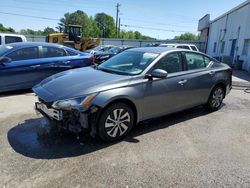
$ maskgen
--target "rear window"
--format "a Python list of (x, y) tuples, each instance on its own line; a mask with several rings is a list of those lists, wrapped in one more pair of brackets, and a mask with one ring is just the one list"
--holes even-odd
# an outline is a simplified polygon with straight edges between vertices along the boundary
[(194, 46), (190, 46), (193, 51), (197, 51), (197, 48)]
[(13, 43), (18, 42), (23, 42), (21, 37), (11, 36), (5, 36), (5, 44)]
[(190, 50), (189, 46), (177, 46), (177, 48), (187, 49)]

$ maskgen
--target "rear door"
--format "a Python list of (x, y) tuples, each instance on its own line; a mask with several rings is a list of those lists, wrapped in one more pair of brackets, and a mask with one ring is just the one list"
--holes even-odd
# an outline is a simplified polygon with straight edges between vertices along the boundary
[(0, 86), (1, 90), (23, 89), (29, 88), (33, 86), (34, 83), (38, 76), (37, 69), (38, 66), (39, 68), (39, 58), (38, 60), (39, 54), (38, 47), (29, 47), (27, 48), (17, 49), (17, 50), (6, 55), (6, 57), (9, 57), (12, 61), (3, 65), (0, 66)]
[(209, 65), (211, 61), (210, 58), (204, 55), (198, 53), (192, 52), (184, 52), (183, 56), (185, 60), (185, 72), (187, 81), (186, 86), (187, 87), (189, 91), (188, 90), (187, 106), (191, 107), (192, 106), (198, 105), (206, 103), (211, 89), (213, 86), (216, 80), (215, 75), (215, 70), (211, 69)]
[(41, 49), (41, 68), (43, 71), (43, 77), (45, 78), (49, 76), (57, 73), (63, 71), (67, 70), (73, 67), (72, 64), (72, 59), (70, 55), (62, 48), (45, 46), (42, 46)]

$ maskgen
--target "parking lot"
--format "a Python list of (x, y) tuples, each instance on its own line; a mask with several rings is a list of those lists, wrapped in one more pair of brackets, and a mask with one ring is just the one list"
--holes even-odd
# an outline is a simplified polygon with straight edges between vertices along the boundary
[(17, 93), (1, 96), (0, 101), (0, 174), (0, 187), (103, 187), (250, 187), (250, 120), (249, 116), (250, 104), (250, 95), (245, 93), (241, 90), (233, 90), (224, 102), (222, 109), (210, 114), (200, 107), (172, 115), (142, 123), (133, 130), (125, 140), (114, 143), (104, 143), (96, 139), (88, 138), (77, 140), (75, 135), (65, 134), (61, 135), (51, 132), (37, 138), (37, 131), (47, 130), (43, 118), (34, 112), (33, 105), (36, 98), (31, 92)]

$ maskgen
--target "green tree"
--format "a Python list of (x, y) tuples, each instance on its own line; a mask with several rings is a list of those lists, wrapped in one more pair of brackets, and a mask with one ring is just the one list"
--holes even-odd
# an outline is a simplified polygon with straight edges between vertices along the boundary
[(43, 31), (39, 30), (37, 31), (30, 29), (22, 29), (20, 32), (21, 34), (26, 35), (44, 35)]
[(102, 37), (109, 38), (114, 38), (115, 36), (115, 23), (114, 18), (109, 15), (108, 15), (104, 13), (99, 13), (95, 15), (95, 21), (96, 21), (99, 28), (102, 32), (105, 35)]
[(129, 31), (121, 30), (120, 34), (120, 38), (127, 39), (138, 39), (145, 40), (154, 39), (154, 38), (147, 36), (143, 35), (138, 31)]
[(8, 28), (3, 26), (3, 24), (0, 24), (0, 32), (6, 32), (15, 33), (15, 30), (14, 29), (10, 27)]
[(48, 35), (53, 33), (57, 33), (56, 32), (53, 28), (47, 27), (43, 30), (43, 35)]
[(68, 13), (64, 14), (64, 18), (61, 18), (60, 21), (59, 26), (60, 28), (64, 28), (64, 25), (72, 24), (74, 25), (78, 25), (82, 26), (82, 32), (83, 36), (91, 36), (96, 34), (94, 32), (94, 34), (92, 33), (94, 29), (93, 30), (94, 25), (90, 18), (89, 18), (87, 14), (80, 10), (76, 10), (78, 11), (72, 13)]
[(196, 35), (188, 32), (183, 34), (182, 34), (179, 36), (175, 36), (175, 39), (178, 40), (183, 40), (192, 41), (199, 40), (200, 36), (199, 38), (199, 35)]
[(96, 22), (93, 17), (90, 16), (89, 19), (88, 23), (89, 27), (87, 28), (85, 29), (87, 29), (86, 32), (88, 35), (89, 36), (97, 38), (100, 37), (100, 30)]

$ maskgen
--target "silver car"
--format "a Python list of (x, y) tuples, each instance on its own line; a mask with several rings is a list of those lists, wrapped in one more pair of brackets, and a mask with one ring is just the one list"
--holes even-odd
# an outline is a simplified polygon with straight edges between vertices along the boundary
[(204, 105), (207, 108), (214, 111), (219, 109), (225, 97), (229, 92), (231, 88), (232, 78), (232, 71), (230, 67), (202, 53), (182, 49), (159, 47), (146, 47), (144, 48), (135, 48), (127, 50), (108, 60), (104, 63), (98, 66), (71, 70), (57, 74), (46, 79), (32, 89), (40, 99), (36, 104), (36, 110), (43, 114), (53, 125), (62, 128), (78, 133), (86, 130), (90, 132), (92, 136), (99, 135), (100, 139), (111, 141), (120, 139), (129, 133), (133, 126), (142, 121), (147, 119), (154, 118), (200, 105)]

